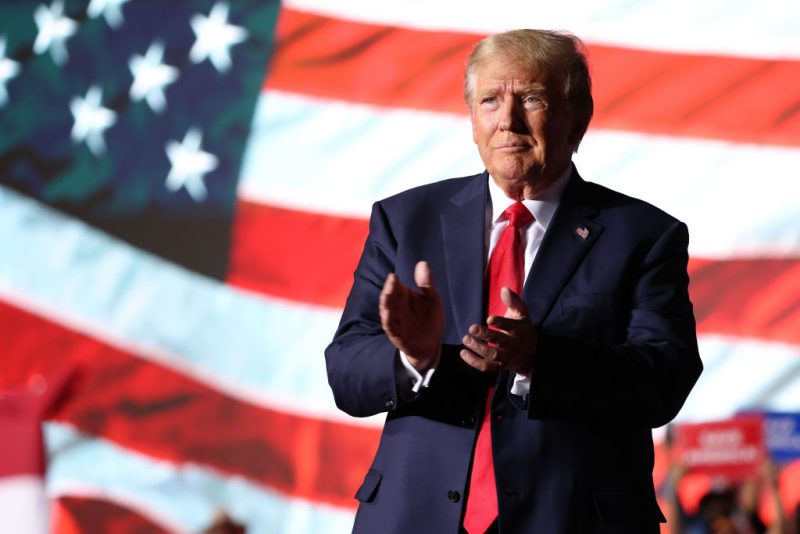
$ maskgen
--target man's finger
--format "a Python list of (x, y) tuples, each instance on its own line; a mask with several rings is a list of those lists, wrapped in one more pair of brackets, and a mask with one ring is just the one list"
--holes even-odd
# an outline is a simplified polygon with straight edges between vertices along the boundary
[(496, 343), (498, 339), (497, 331), (478, 324), (474, 324), (469, 327), (468, 332), (471, 336), (487, 341), (491, 343)]
[(396, 284), (396, 275), (393, 273), (389, 273), (384, 283), (383, 287), (379, 296), (379, 310), (382, 312), (388, 308), (390, 298), (393, 294), (395, 290)]
[(382, 289), (382, 294), (389, 294), (393, 292), (395, 287), (397, 283), (397, 278), (395, 273), (389, 273), (387, 276)]
[(460, 357), (470, 366), (481, 371), (496, 371), (500, 369), (502, 364), (498, 361), (491, 361), (480, 357), (468, 349), (462, 349), (460, 352)]
[(508, 334), (514, 335), (515, 331), (516, 333), (524, 323), (520, 322), (524, 319), (511, 318), (511, 317), (490, 316), (487, 320), (487, 324), (495, 331), (501, 331)]
[(465, 335), (462, 339), (463, 345), (478, 356), (484, 359), (491, 360), (497, 360), (499, 352), (497, 347), (470, 335)]
[(527, 317), (528, 312), (527, 307), (523, 300), (517, 294), (507, 287), (503, 287), (501, 290), (501, 299), (503, 303), (507, 308), (505, 315), (506, 318), (521, 319)]
[(425, 261), (420, 261), (415, 265), (414, 278), (417, 286), (421, 288), (432, 287), (433, 285), (432, 275), (429, 264)]
[(429, 264), (425, 261), (420, 261), (415, 265), (414, 279), (417, 285), (420, 289), (423, 295), (427, 297), (438, 298), (438, 293), (434, 285), (433, 276)]

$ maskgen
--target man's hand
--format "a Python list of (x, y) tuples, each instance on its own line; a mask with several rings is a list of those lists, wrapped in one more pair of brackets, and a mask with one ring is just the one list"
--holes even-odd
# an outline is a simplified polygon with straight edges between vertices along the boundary
[(414, 279), (420, 290), (419, 294), (401, 283), (393, 272), (388, 275), (380, 295), (379, 310), (382, 328), (396, 348), (404, 353), (411, 364), (420, 372), (424, 372), (433, 365), (438, 357), (444, 330), (444, 315), (440, 297), (434, 286), (429, 265), (423, 260), (415, 265)]
[(476, 324), (470, 325), (468, 333), (463, 339), (464, 348), (460, 353), (463, 360), (472, 367), (485, 372), (507, 370), (529, 377), (533, 364), (533, 359), (538, 343), (538, 334), (528, 317), (528, 308), (518, 295), (504, 286), (501, 291), (501, 300), (508, 307), (504, 317), (490, 316), (487, 320), (488, 327)]

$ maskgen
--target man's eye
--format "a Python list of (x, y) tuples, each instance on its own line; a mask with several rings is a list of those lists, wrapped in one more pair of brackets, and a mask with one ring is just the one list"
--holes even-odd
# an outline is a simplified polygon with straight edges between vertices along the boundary
[(496, 97), (485, 97), (482, 101), (482, 103), (487, 104), (491, 104), (496, 102)]
[(543, 100), (538, 97), (532, 96), (528, 96), (523, 99), (523, 103), (526, 105), (531, 106), (543, 106)]

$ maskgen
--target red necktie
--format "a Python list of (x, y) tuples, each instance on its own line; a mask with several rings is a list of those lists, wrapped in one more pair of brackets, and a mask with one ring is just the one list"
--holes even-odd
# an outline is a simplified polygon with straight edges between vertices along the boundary
[[(502, 232), (491, 256), (487, 272), (488, 286), (487, 307), (488, 315), (504, 316), (507, 308), (502, 302), (500, 295), (501, 288), (505, 286), (519, 294), (523, 285), (524, 273), (524, 251), (522, 245), (521, 230), (533, 220), (532, 213), (518, 200), (503, 212), (509, 223)], [(490, 417), (493, 388), (488, 391), (485, 412), (476, 442), (463, 528), (470, 534), (483, 534), (489, 527), (498, 515), (498, 508), (492, 450)]]

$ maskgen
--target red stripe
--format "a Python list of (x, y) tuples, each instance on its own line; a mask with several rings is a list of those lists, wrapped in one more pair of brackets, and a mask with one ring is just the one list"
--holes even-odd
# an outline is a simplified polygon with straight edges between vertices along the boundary
[[(342, 307), (352, 284), (352, 274), (357, 264), (368, 230), (368, 222), (363, 219), (346, 218), (316, 213), (297, 211), (240, 200), (233, 232), (233, 245), (229, 268), (229, 283), (281, 298), (337, 308)], [(709, 260), (693, 258), (688, 266), (692, 282), (690, 289), (700, 332), (757, 338), (800, 345), (800, 258), (759, 258), (724, 260)]]
[(67, 365), (78, 365), (78, 373), (69, 385), (62, 402), (54, 412), (54, 418), (68, 422), (89, 433), (99, 435), (151, 456), (177, 462), (195, 462), (246, 477), (290, 495), (347, 507), (354, 505), (353, 496), (374, 453), (379, 435), (376, 429), (305, 417), (255, 406), (233, 398), (181, 374), (0, 302), (0, 322), (3, 326), (3, 357), (0, 361), (0, 386), (22, 382), (34, 372), (48, 376)]
[(20, 388), (9, 391), (3, 391), (0, 387), (0, 429), (2, 429), (2, 439), (0, 439), (0, 478), (11, 476), (23, 475), (43, 477), (45, 470), (45, 459), (41, 426), (44, 416), (40, 407), (38, 396), (26, 388)]
[[(592, 127), (598, 128), (792, 146), (800, 146), (800, 61), (659, 52), (588, 44), (594, 86), (595, 112)], [(462, 96), (464, 63), (472, 47), (483, 35), (437, 31), (428, 31), (347, 21), (283, 8), (279, 19), (276, 48), (264, 87), (319, 97), (389, 107), (400, 107), (461, 114), (467, 112)]]
[(170, 534), (169, 530), (134, 511), (118, 504), (103, 499), (75, 497), (61, 497), (54, 503), (50, 534), (70, 534), (93, 533), (116, 534)]
[(753, 258), (718, 261), (694, 259), (690, 262), (691, 292), (700, 331), (800, 344), (800, 258)]
[(229, 265), (228, 283), (278, 297), (309, 303), (339, 306), (344, 302), (352, 282), (352, 275), (367, 234), (367, 223), (364, 219), (327, 216), (319, 214), (301, 212), (244, 201), (238, 201)]

